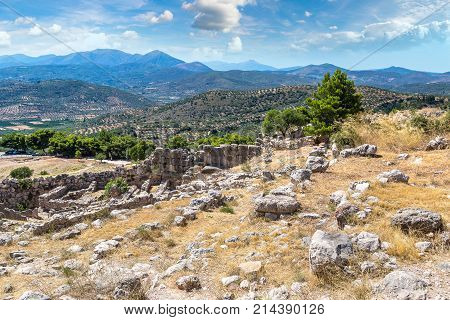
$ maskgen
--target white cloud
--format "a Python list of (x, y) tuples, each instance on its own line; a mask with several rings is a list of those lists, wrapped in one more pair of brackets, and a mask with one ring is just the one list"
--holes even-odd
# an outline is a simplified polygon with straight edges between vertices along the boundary
[(38, 36), (42, 34), (44, 32), (36, 25), (34, 26), (33, 27), (29, 29), (28, 34), (32, 36)]
[(220, 50), (215, 48), (209, 47), (202, 47), (198, 48), (195, 48), (192, 53), (192, 60), (207, 61), (215, 60), (219, 60), (223, 58), (223, 52)]
[(300, 24), (304, 24), (307, 22), (304, 20), (298, 20), (297, 22)]
[(196, 0), (193, 2), (184, 2), (181, 7), (186, 10), (191, 10), (197, 13), (194, 18), (193, 27), (204, 30), (215, 31), (229, 32), (239, 26), (242, 15), (238, 8), (251, 4), (255, 4), (256, 0)]
[(61, 32), (62, 28), (61, 26), (57, 24), (53, 24), (48, 30), (50, 33), (57, 34)]
[(135, 31), (131, 30), (128, 30), (124, 32), (123, 31), (122, 35), (124, 38), (129, 39), (135, 39), (139, 38), (139, 34)]
[(233, 37), (227, 46), (227, 50), (230, 52), (237, 53), (235, 52), (240, 52), (244, 49), (243, 48), (242, 42), (239, 36), (235, 36), (237, 37)]
[(336, 26), (330, 26), (329, 29), (332, 30), (336, 30), (339, 28)]
[(4, 31), (0, 31), (0, 47), (9, 47), (11, 44), (11, 38), (8, 32)]
[(14, 24), (19, 25), (27, 25), (32, 24), (32, 22), (36, 19), (32, 17), (19, 17), (14, 20)]
[(307, 11), (305, 11), (304, 14), (306, 17), (311, 17), (313, 14), (311, 12)]
[(170, 10), (165, 10), (164, 12), (158, 15), (157, 13), (153, 12), (149, 12), (142, 14), (139, 15), (134, 18), (139, 21), (143, 21), (150, 24), (157, 24), (165, 22), (169, 22), (173, 20), (173, 14)]

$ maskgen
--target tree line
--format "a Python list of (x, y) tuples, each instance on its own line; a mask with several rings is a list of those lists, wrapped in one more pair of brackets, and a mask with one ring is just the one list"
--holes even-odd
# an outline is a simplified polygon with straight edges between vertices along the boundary
[(154, 142), (139, 139), (135, 137), (127, 135), (118, 135), (110, 131), (103, 131), (91, 136), (87, 136), (48, 129), (40, 129), (30, 134), (14, 133), (6, 134), (1, 137), (0, 146), (23, 152), (30, 150), (36, 151), (42, 154), (71, 158), (94, 157), (99, 160), (103, 160), (108, 159), (112, 160), (123, 159), (137, 161), (145, 159), (155, 148)]

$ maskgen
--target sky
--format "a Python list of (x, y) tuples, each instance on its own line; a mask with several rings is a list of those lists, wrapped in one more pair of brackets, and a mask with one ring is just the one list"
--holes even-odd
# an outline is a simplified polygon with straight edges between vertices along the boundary
[[(19, 53), (35, 56), (50, 54), (62, 55), (72, 53), (62, 42), (77, 51), (87, 51), (102, 48), (116, 49), (131, 53), (146, 53), (153, 50), (160, 50), (188, 62), (197, 61), (217, 61), (238, 62), (253, 59), (259, 62), (277, 67), (304, 66), (310, 64), (331, 63), (347, 69), (389, 42), (387, 46), (356, 66), (355, 69), (372, 69), (397, 66), (418, 70), (440, 72), (450, 72), (450, 4), (442, 8), (449, 0), (207, 0), (56, 0), (23, 1), (19, 0), (0, 0), (0, 56)], [(13, 8), (15, 12), (7, 8), (6, 4)]]

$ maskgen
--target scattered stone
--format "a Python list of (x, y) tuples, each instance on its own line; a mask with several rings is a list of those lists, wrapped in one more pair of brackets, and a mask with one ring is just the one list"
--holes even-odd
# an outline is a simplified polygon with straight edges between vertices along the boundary
[(310, 171), (314, 173), (319, 172), (325, 172), (329, 166), (329, 163), (325, 158), (321, 157), (309, 156), (306, 161), (306, 169), (312, 170)]
[(409, 158), (409, 154), (405, 153), (402, 153), (398, 155), (397, 158), (397, 159), (402, 160), (407, 160)]
[(102, 227), (104, 222), (102, 221), (104, 220), (98, 219), (94, 221), (91, 224), (93, 227), (98, 229)]
[(356, 214), (360, 211), (358, 207), (348, 202), (343, 202), (336, 208), (335, 215), (338, 225), (340, 229), (343, 229), (345, 225), (352, 224), (355, 220)]
[(235, 275), (227, 277), (221, 279), (221, 281), (224, 287), (225, 286), (229, 286), (231, 284), (236, 282), (240, 280), (240, 277), (238, 275)]
[(136, 298), (132, 296), (134, 295), (138, 295), (140, 290), (142, 289), (141, 281), (139, 277), (135, 276), (131, 276), (120, 281), (118, 285), (115, 288), (113, 292), (113, 297), (115, 300), (124, 299), (129, 299)]
[(399, 299), (406, 300), (422, 300), (426, 299), (426, 293), (427, 295), (426, 287), (429, 285), (425, 281), (415, 274), (411, 272), (403, 271), (397, 270), (399, 271), (394, 271), (385, 276), (385, 278), (380, 282), (376, 288), (377, 291), (382, 293), (389, 298)]
[(187, 275), (189, 276), (184, 276), (179, 278), (176, 282), (177, 287), (181, 290), (183, 290), (189, 292), (196, 289), (201, 289), (201, 285), (200, 281), (198, 277), (193, 275)]
[(285, 214), (291, 214), (295, 212), (300, 209), (300, 204), (295, 198), (287, 196), (264, 195), (258, 197), (254, 200), (255, 206), (255, 211), (258, 213), (270, 213), (278, 215)]
[(292, 184), (297, 185), (298, 185), (305, 181), (310, 180), (312, 173), (312, 171), (308, 169), (297, 169), (292, 172), (290, 176), (291, 182)]
[(22, 247), (25, 247), (29, 245), (29, 241), (25, 241), (26, 240), (22, 241), (19, 241), (17, 244)]
[(448, 146), (448, 141), (443, 137), (438, 136), (430, 141), (429, 142), (426, 147), (427, 152), (428, 151), (437, 150), (442, 150), (447, 148)]
[(361, 263), (360, 267), (362, 272), (365, 273), (370, 273), (374, 271), (375, 271), (376, 267), (375, 263), (374, 263), (370, 261), (365, 261)]
[(114, 240), (106, 240), (108, 241), (99, 242), (94, 249), (94, 253), (91, 260), (95, 261), (103, 258), (119, 246), (119, 242)]
[(241, 289), (245, 289), (249, 288), (250, 284), (251, 283), (247, 280), (243, 280), (242, 282), (241, 280), (240, 287)]
[(69, 252), (74, 253), (78, 253), (84, 251), (84, 250), (81, 246), (77, 245), (73, 245), (66, 250)]
[(342, 203), (347, 201), (347, 194), (346, 192), (342, 190), (340, 190), (333, 192), (330, 196), (330, 202), (335, 205), (337, 206), (341, 204)]
[(342, 268), (348, 264), (348, 260), (353, 253), (352, 242), (346, 234), (338, 233), (328, 233), (321, 230), (317, 230), (312, 237), (309, 252), (309, 258), (311, 270), (315, 273), (319, 274), (335, 267)]
[(79, 270), (82, 268), (83, 264), (81, 261), (74, 259), (68, 259), (70, 260), (66, 260), (63, 264), (63, 267), (67, 269), (74, 270)]
[(242, 273), (247, 274), (252, 274), (257, 273), (262, 269), (262, 265), (261, 261), (249, 261), (240, 264), (239, 267)]
[(359, 249), (368, 252), (374, 252), (381, 248), (380, 247), (381, 243), (379, 238), (378, 235), (364, 231), (355, 236), (352, 240)]
[(419, 251), (420, 253), (424, 253), (430, 251), (432, 249), (433, 245), (431, 242), (427, 241), (420, 241), (422, 242), (417, 242), (416, 241), (415, 246)]
[(265, 181), (270, 181), (275, 180), (275, 177), (273, 173), (269, 171), (262, 171), (261, 176), (262, 174), (262, 179)]
[(64, 284), (55, 289), (52, 293), (53, 296), (59, 297), (65, 295), (71, 290), (71, 286), (67, 284)]
[(211, 174), (218, 173), (222, 171), (222, 169), (216, 167), (210, 166), (205, 166), (201, 171), (202, 174)]
[(19, 300), (50, 300), (50, 297), (40, 292), (36, 291), (25, 291), (19, 298)]
[(4, 233), (0, 232), (0, 246), (5, 246), (11, 244), (13, 240), (12, 234), (10, 233)]
[(289, 299), (289, 292), (286, 286), (283, 285), (283, 286), (276, 288), (271, 289), (268, 293), (268, 299), (271, 300), (285, 300)]
[(187, 225), (187, 219), (183, 216), (176, 216), (174, 219), (174, 220), (173, 224), (177, 226), (183, 227)]
[(387, 172), (384, 172), (378, 175), (377, 178), (381, 183), (387, 183), (391, 182), (402, 183), (408, 183), (409, 179), (409, 176), (408, 176), (399, 170), (395, 169)]
[(356, 182), (352, 182), (349, 187), (349, 191), (354, 192), (362, 193), (369, 189), (370, 185), (370, 182), (368, 181), (360, 181)]
[(375, 145), (363, 144), (363, 145), (353, 148), (345, 149), (340, 152), (340, 156), (343, 158), (347, 158), (353, 156), (367, 157), (371, 157), (375, 156), (377, 151), (377, 147)]
[(443, 223), (441, 215), (424, 209), (416, 208), (405, 208), (400, 210), (392, 217), (391, 224), (396, 227), (399, 227), (403, 232), (408, 233), (411, 231), (420, 232), (425, 234), (431, 232), (435, 232), (439, 231), (443, 229)]

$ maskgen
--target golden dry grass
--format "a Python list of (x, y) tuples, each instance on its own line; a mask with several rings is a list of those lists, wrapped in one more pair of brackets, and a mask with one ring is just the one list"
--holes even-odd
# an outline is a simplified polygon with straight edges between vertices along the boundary
[(79, 159), (68, 159), (52, 157), (35, 157), (31, 158), (0, 158), (0, 179), (6, 178), (13, 169), (24, 166), (27, 166), (34, 170), (33, 177), (39, 177), (41, 171), (46, 171), (50, 176), (61, 174), (78, 174), (84, 172), (100, 172), (114, 169), (115, 165), (100, 162), (93, 160)]

